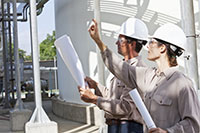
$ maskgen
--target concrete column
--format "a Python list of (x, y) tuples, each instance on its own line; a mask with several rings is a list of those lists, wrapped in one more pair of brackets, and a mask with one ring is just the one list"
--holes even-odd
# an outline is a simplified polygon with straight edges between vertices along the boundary
[(186, 72), (188, 75), (192, 80), (194, 84), (195, 89), (199, 89), (199, 85), (198, 68), (197, 51), (196, 38), (195, 25), (194, 16), (193, 1), (189, 0), (180, 0), (181, 6), (181, 11), (182, 23), (182, 27), (185, 33), (187, 38), (186, 51), (186, 56), (189, 56), (189, 58), (185, 60)]
[[(101, 84), (105, 85), (105, 67), (102, 59), (101, 56), (99, 48), (96, 46), (97, 59), (98, 63), (97, 62), (98, 75), (98, 79)], [(101, 39), (102, 32), (101, 34), (101, 24), (100, 9), (100, 0), (94, 0), (94, 19), (97, 21), (98, 25), (99, 33)], [(102, 112), (99, 113), (102, 113), (98, 115), (100, 115), (100, 119), (102, 124), (100, 127), (99, 132), (104, 133), (108, 132), (107, 131), (107, 127), (105, 123), (104, 114), (103, 110)]]

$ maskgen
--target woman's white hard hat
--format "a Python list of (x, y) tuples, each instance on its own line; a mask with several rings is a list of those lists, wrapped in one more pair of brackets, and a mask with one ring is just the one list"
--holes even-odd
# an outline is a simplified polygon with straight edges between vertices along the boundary
[(167, 24), (166, 24), (160, 27), (155, 31), (153, 36), (151, 38), (159, 39), (161, 40), (169, 43), (184, 50), (185, 50), (186, 40), (186, 36), (182, 29), (176, 25), (174, 24), (169, 23)]
[(127, 19), (121, 26), (120, 29), (119, 34), (127, 36), (133, 38), (141, 40), (143, 40), (147, 41), (148, 39), (148, 29), (145, 23), (140, 20), (136, 18), (131, 18)]

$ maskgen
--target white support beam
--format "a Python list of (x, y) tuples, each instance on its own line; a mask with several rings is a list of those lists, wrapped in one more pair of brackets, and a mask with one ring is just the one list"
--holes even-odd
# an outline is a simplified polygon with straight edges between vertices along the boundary
[(30, 21), (31, 25), (31, 39), (32, 51), (33, 63), (34, 81), (35, 102), (36, 107), (32, 116), (30, 120), (25, 126), (25, 132), (28, 133), (34, 133), (38, 132), (47, 133), (57, 133), (58, 131), (57, 123), (50, 120), (45, 112), (42, 107), (41, 90), (40, 76), (39, 61), (38, 35), (37, 26), (36, 4), (36, 0), (30, 0), (30, 11), (31, 17)]
[[(98, 65), (97, 63), (98, 75), (98, 79), (101, 84), (105, 85), (105, 69), (104, 64), (101, 57), (99, 48), (97, 46), (96, 49), (97, 57)], [(94, 19), (97, 21), (98, 25), (99, 33), (101, 39), (101, 28), (100, 13), (100, 0), (94, 0)]]
[[(98, 75), (98, 79), (101, 84), (105, 85), (105, 67), (102, 59), (101, 56), (99, 48), (96, 46), (97, 59), (98, 63), (97, 62)], [(101, 39), (101, 24), (100, 9), (100, 0), (94, 0), (94, 19), (97, 21), (98, 25), (99, 33)], [(102, 112), (103, 113), (99, 114), (101, 121), (102, 125), (100, 127), (99, 132), (104, 133), (108, 132), (107, 131), (106, 129), (107, 127), (104, 122), (105, 121), (104, 118), (104, 113)]]
[(182, 25), (184, 31), (187, 37), (186, 52), (186, 54), (190, 56), (191, 57), (187, 60), (185, 60), (186, 72), (188, 75), (192, 80), (194, 84), (195, 88), (195, 89), (199, 89), (199, 85), (198, 68), (197, 51), (197, 47), (196, 40), (195, 36), (196, 36), (195, 28), (194, 11), (193, 5), (193, 1), (189, 0), (180, 0), (181, 9)]

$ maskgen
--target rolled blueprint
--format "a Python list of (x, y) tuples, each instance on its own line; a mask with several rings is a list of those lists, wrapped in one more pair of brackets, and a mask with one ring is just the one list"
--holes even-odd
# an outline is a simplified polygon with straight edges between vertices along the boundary
[(134, 102), (139, 111), (143, 118), (146, 124), (149, 129), (154, 128), (156, 128), (156, 126), (153, 121), (147, 109), (146, 108), (146, 107), (143, 102), (136, 88), (132, 90), (129, 92), (129, 94)]
[(76, 52), (71, 41), (70, 37), (66, 35), (64, 35), (62, 36), (55, 41), (54, 43), (61, 57), (68, 68), (72, 75), (72, 76), (78, 85), (79, 85), (83, 88), (85, 88), (85, 80), (84, 82), (85, 75), (83, 71), (82, 65)]

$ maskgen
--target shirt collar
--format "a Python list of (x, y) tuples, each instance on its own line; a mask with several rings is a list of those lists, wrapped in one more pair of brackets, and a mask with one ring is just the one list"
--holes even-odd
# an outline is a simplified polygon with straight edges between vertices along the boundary
[(134, 64), (136, 61), (137, 63), (139, 59), (140, 61), (142, 57), (141, 56), (137, 56), (137, 57), (132, 58), (128, 60), (127, 61), (128, 64)]
[(178, 71), (178, 67), (171, 67), (167, 69), (163, 72), (159, 73), (158, 70), (157, 68), (156, 75), (159, 76), (165, 76), (167, 80), (177, 71)]

